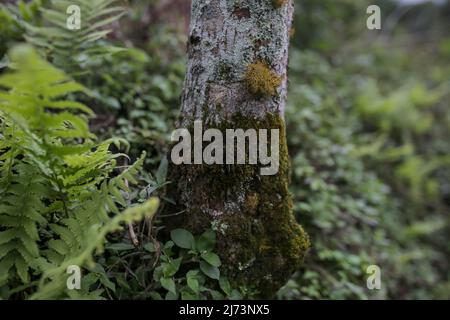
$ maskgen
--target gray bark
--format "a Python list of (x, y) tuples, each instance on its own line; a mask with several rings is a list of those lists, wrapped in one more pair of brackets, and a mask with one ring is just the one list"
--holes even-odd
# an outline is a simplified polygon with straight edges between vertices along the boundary
[[(287, 69), (289, 39), (293, 10), (293, 5), (291, 1), (279, 8), (274, 8), (271, 0), (244, 0), (240, 1), (220, 0), (193, 0), (188, 49), (189, 58), (182, 102), (182, 126), (188, 125), (195, 119), (216, 123), (229, 119), (232, 114), (237, 113), (258, 117), (262, 117), (269, 112), (277, 112), (283, 114), (284, 110), (287, 90), (286, 67)], [(254, 99), (248, 94), (243, 76), (248, 65), (258, 60), (266, 61), (273, 71), (282, 77), (282, 84), (278, 89), (279, 95), (270, 99), (260, 100)], [(205, 106), (207, 111), (205, 115)]]
[[(258, 297), (270, 298), (300, 266), (309, 243), (307, 235), (296, 222), (292, 214), (292, 203), (288, 190), (289, 162), (285, 136), (283, 115), (287, 91), (287, 74), (288, 50), (293, 8), (292, 0), (278, 1), (282, 6), (274, 6), (273, 0), (193, 0), (189, 39), (187, 71), (182, 99), (181, 115), (178, 127), (192, 129), (194, 120), (202, 120), (204, 127), (243, 129), (280, 129), (280, 170), (276, 176), (261, 176), (257, 165), (193, 165), (171, 166), (170, 178), (173, 182), (170, 193), (180, 206), (173, 210), (184, 210), (183, 214), (172, 220), (173, 226), (182, 226), (197, 234), (210, 227), (217, 231), (219, 253), (223, 262), (222, 271), (231, 281), (235, 287), (246, 287)], [(249, 78), (248, 71), (251, 66), (258, 64), (266, 66), (267, 72)], [(269, 82), (269, 91), (256, 94), (252, 87), (263, 86)]]

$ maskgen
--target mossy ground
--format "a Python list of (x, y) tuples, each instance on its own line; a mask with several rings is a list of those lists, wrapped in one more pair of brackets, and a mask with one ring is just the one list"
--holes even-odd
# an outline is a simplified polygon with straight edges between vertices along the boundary
[(284, 120), (277, 114), (268, 114), (264, 120), (251, 119), (237, 114), (229, 121), (215, 126), (223, 131), (228, 128), (280, 129), (280, 165), (278, 174), (271, 176), (261, 176), (259, 165), (184, 165), (171, 167), (171, 179), (176, 187), (170, 191), (177, 193), (172, 198), (181, 199), (184, 212), (170, 222), (176, 225), (181, 225), (197, 234), (212, 226), (217, 231), (218, 241), (218, 250), (223, 263), (222, 270), (235, 286), (259, 292), (257, 296), (269, 299), (289, 278), (302, 263), (305, 252), (309, 246), (308, 236), (297, 223), (292, 214), (292, 201), (288, 191), (289, 175), (289, 161), (285, 137)]

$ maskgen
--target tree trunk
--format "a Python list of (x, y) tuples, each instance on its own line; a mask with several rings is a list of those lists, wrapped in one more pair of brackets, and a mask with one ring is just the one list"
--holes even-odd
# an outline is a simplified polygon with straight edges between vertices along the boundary
[(283, 285), (301, 264), (309, 242), (307, 235), (294, 219), (292, 212), (292, 202), (288, 191), (289, 163), (283, 116), (287, 91), (287, 71), (288, 49), (293, 9), (292, 0), (193, 0), (188, 48), (188, 64), (182, 99), (181, 115), (178, 127), (193, 131), (194, 121), (201, 120), (204, 128), (219, 128), (223, 133), (227, 129), (279, 129), (279, 169), (276, 175), (261, 175), (261, 165), (191, 164), (177, 165), (171, 164), (170, 179), (173, 183), (171, 193), (185, 212), (173, 220), (174, 224), (188, 229), (197, 234), (210, 227), (217, 231), (219, 253), (222, 260), (222, 270), (234, 285), (258, 292), (257, 296), (265, 298), (272, 297), (278, 288)]

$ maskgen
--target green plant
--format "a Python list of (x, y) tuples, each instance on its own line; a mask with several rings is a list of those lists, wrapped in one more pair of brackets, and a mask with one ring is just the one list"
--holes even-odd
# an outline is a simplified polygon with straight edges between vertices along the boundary
[[(230, 299), (237, 299), (241, 297), (240, 292), (232, 288), (226, 277), (222, 276), (220, 272), (221, 261), (217, 254), (213, 252), (216, 242), (216, 236), (214, 231), (208, 230), (196, 238), (188, 231), (184, 229), (176, 229), (171, 231), (171, 241), (166, 242), (161, 250), (160, 263), (154, 270), (153, 278), (159, 286), (167, 291), (165, 299), (176, 299), (180, 298), (184, 300), (203, 299), (209, 298), (218, 299), (223, 299), (226, 297)], [(152, 292), (152, 298), (157, 299), (162, 299), (158, 289)], [(155, 251), (155, 247), (151, 245), (145, 248), (151, 252)]]
[[(144, 217), (148, 219), (152, 218), (155, 213), (158, 206), (158, 200), (153, 198), (142, 205), (129, 208), (107, 221), (104, 225), (96, 224), (89, 227), (85, 227), (87, 231), (84, 235), (82, 247), (83, 249), (74, 255), (68, 255), (62, 264), (46, 270), (43, 275), (40, 281), (40, 285), (37, 292), (31, 296), (31, 299), (52, 299), (64, 297), (63, 292), (70, 298), (77, 299), (84, 297), (95, 298), (101, 298), (102, 290), (96, 290), (90, 293), (89, 289), (99, 279), (94, 271), (96, 266), (92, 257), (95, 251), (98, 255), (103, 252), (103, 244), (108, 233), (115, 232), (121, 229), (121, 223), (132, 223), (142, 220)], [(86, 266), (90, 267), (90, 272), (83, 280), (81, 287), (82, 292), (66, 290), (67, 268), (72, 265)], [(107, 286), (112, 284), (103, 278), (99, 280)], [(103, 269), (103, 276), (106, 276)]]
[[(30, 43), (42, 49), (43, 53), (55, 66), (60, 67), (70, 74), (79, 76), (84, 73), (90, 71), (91, 66), (101, 63), (102, 59), (108, 55), (122, 51), (125, 49), (112, 46), (105, 43), (100, 44), (99, 40), (103, 39), (112, 31), (107, 26), (120, 19), (125, 13), (124, 8), (116, 5), (118, 0), (52, 0), (49, 7), (40, 6), (40, 10), (43, 20), (43, 26), (37, 26), (31, 23), (25, 23), (26, 29), (25, 39)], [(67, 27), (67, 18), (68, 20), (67, 8), (73, 5), (80, 7), (81, 19), (81, 24), (80, 29), (70, 30)]]
[[(103, 118), (96, 121), (94, 129), (106, 138), (112, 135), (122, 137), (130, 143), (130, 154), (138, 155), (141, 150), (146, 150), (153, 156), (146, 159), (146, 168), (151, 169), (159, 162), (161, 157), (165, 154), (168, 147), (171, 130), (178, 115), (179, 97), (184, 75), (184, 60), (178, 57), (166, 65), (156, 59), (158, 51), (147, 53), (142, 50), (130, 49), (115, 55), (105, 58), (106, 65), (99, 68), (95, 75), (86, 79), (85, 85), (91, 88), (97, 103), (97, 113), (104, 114)], [(111, 127), (112, 120), (116, 125)]]
[[(184, 229), (176, 229), (171, 231), (171, 239), (163, 242), (157, 237), (144, 238), (136, 247), (129, 240), (118, 234), (121, 240), (106, 246), (104, 253), (91, 270), (90, 277), (98, 280), (99, 286), (105, 288), (109, 299), (182, 299), (186, 300), (197, 299), (240, 299), (245, 292), (245, 288), (233, 289), (227, 279), (220, 273), (221, 263), (220, 258), (214, 253), (215, 245), (215, 231), (209, 230), (196, 237)], [(137, 234), (138, 239), (142, 239), (142, 235)], [(156, 229), (162, 228), (158, 223)]]
[[(121, 140), (113, 139), (97, 143), (96, 138), (89, 130), (87, 117), (93, 112), (83, 104), (62, 98), (71, 93), (85, 91), (83, 87), (69, 78), (62, 72), (41, 59), (29, 46), (18, 46), (10, 54), (14, 71), (0, 77), (0, 115), (1, 127), (0, 154), (0, 265), (2, 297), (20, 293), (27, 297), (35, 288), (37, 279), (42, 276), (53, 278), (69, 261), (84, 262), (93, 250), (91, 240), (98, 244), (104, 237), (93, 237), (117, 228), (119, 222), (132, 220), (145, 214), (154, 214), (156, 208), (155, 203), (131, 210), (122, 218), (111, 221), (110, 214), (120, 214), (119, 206), (127, 206), (125, 195), (129, 190), (128, 183), (136, 183), (136, 176), (144, 161), (144, 155), (120, 174), (110, 177), (117, 168), (116, 158), (125, 155), (111, 153), (109, 149), (112, 144), (120, 146)], [(98, 234), (91, 229), (96, 228)]]
[[(294, 199), (294, 211), (300, 216), (312, 238), (313, 246), (305, 265), (279, 293), (280, 299), (328, 299), (413, 298), (448, 297), (448, 251), (442, 244), (448, 242), (448, 149), (448, 70), (444, 61), (429, 52), (411, 62), (405, 48), (392, 48), (387, 55), (384, 44), (377, 43), (370, 47), (354, 45), (351, 51), (335, 52), (331, 58), (317, 50), (297, 49), (291, 50), (289, 81), (291, 88), (286, 111), (288, 144), (291, 152), (293, 181), (291, 187)], [(375, 263), (382, 268), (384, 276), (389, 278), (379, 292), (366, 290), (366, 266)], [(430, 59), (436, 62), (435, 66), (421, 67)], [(318, 40), (331, 44), (326, 37)]]
[[(22, 69), (22, 63), (11, 64), (5, 53), (13, 44), (24, 40), (39, 41), (40, 53), (73, 76), (89, 89), (91, 96), (76, 92), (56, 102), (80, 108), (33, 107), (29, 94), (24, 94), (22, 81), (12, 80), (1, 86), (0, 110), (15, 96), (12, 110), (30, 105), (23, 118), (30, 130), (24, 130), (5, 111), (0, 111), (0, 276), (4, 275), (0, 290), (0, 298), (86, 298), (119, 299), (226, 298), (253, 297), (246, 288), (230, 289), (222, 276), (225, 265), (217, 267), (221, 275), (218, 282), (215, 266), (205, 269), (214, 279), (203, 272), (199, 263), (205, 264), (201, 251), (183, 248), (193, 243), (189, 234), (169, 240), (162, 201), (158, 216), (153, 214), (155, 202), (145, 203), (149, 196), (157, 195), (163, 199), (167, 162), (159, 160), (167, 153), (167, 142), (178, 113), (180, 91), (184, 77), (185, 33), (175, 31), (166, 14), (159, 14), (159, 1), (124, 1), (132, 10), (112, 32), (95, 41), (77, 44), (77, 52), (71, 58), (55, 41), (69, 45), (69, 39), (79, 37), (78, 31), (65, 30), (66, 11), (55, 6), (64, 1), (36, 0), (7, 1), (0, 4), (0, 75), (6, 72), (5, 66)], [(448, 63), (450, 47), (446, 9), (434, 15), (431, 3), (423, 10), (412, 10), (398, 21), (398, 28), (385, 32), (379, 42), (365, 26), (367, 1), (295, 0), (295, 34), (291, 38), (288, 105), (286, 109), (287, 135), (292, 162), (292, 193), (295, 213), (300, 217), (312, 239), (312, 247), (305, 264), (277, 294), (280, 299), (359, 299), (382, 298), (411, 299), (450, 298), (449, 241), (450, 168), (448, 164), (450, 116), (448, 111), (450, 67)], [(139, 212), (136, 219), (147, 213), (142, 220), (133, 222), (137, 245), (126, 230), (116, 230), (118, 219), (133, 216), (110, 192), (108, 196), (121, 214), (113, 214), (102, 197), (107, 215), (116, 220), (77, 226), (78, 222), (70, 220), (76, 232), (84, 235), (73, 254), (51, 253), (63, 245), (58, 225), (67, 230), (65, 211), (55, 207), (60, 201), (74, 205), (68, 211), (74, 213), (78, 205), (76, 193), (97, 194), (129, 165), (124, 156), (116, 159), (108, 150), (116, 149), (111, 137), (123, 137), (130, 145), (126, 153), (133, 159), (139, 158), (142, 149), (148, 153), (137, 185), (120, 178), (129, 188), (118, 188), (128, 207)], [(33, 111), (44, 110), (47, 117), (68, 111), (90, 125), (89, 138), (55, 138), (69, 149), (85, 146), (84, 151), (58, 156), (41, 146), (42, 130), (36, 123), (28, 124), (27, 119), (37, 119)], [(81, 290), (65, 290), (65, 268), (68, 263), (80, 264), (83, 271)], [(367, 264), (378, 264), (382, 270), (382, 291), (369, 291), (365, 286)], [(48, 263), (41, 268), (38, 263), (24, 270), (24, 261), (37, 246), (39, 259)], [(38, 166), (44, 154), (53, 156), (52, 168), (60, 175), (49, 179), (45, 166)], [(40, 65), (22, 73), (24, 79), (29, 78), (30, 91), (39, 90), (40, 79), (31, 77)], [(66, 174), (75, 177), (61, 195), (52, 181), (66, 180)], [(386, 15), (398, 4), (390, 1), (378, 1)], [(97, 22), (120, 14), (119, 10), (88, 22), (87, 29)], [(98, 114), (95, 119), (79, 102), (89, 105)], [(47, 10), (58, 11), (60, 18), (42, 15)], [(70, 118), (64, 128), (63, 132), (73, 132)], [(212, 225), (213, 229), (224, 232), (227, 225)], [(118, 50), (108, 45), (125, 46), (127, 51)], [(81, 170), (92, 165), (97, 168), (90, 172)], [(17, 270), (26, 278), (30, 279), (24, 284)], [(95, 213), (93, 201), (86, 201)], [(104, 244), (104, 250), (93, 250)], [(202, 235), (195, 235), (195, 244)], [(207, 252), (215, 253), (215, 246)]]
[(28, 1), (18, 0), (16, 5), (0, 4), (0, 70), (9, 64), (9, 60), (6, 54), (9, 47), (13, 43), (24, 41), (25, 23), (34, 24), (39, 25), (40, 17), (39, 11), (42, 5), (46, 4), (48, 0), (34, 0)]
[[(294, 51), (293, 60), (297, 68), (301, 68), (301, 72), (291, 74), (291, 86), (297, 80), (296, 75), (305, 75), (310, 81), (298, 87), (291, 95), (290, 103), (286, 109), (287, 133), (293, 167), (291, 188), (294, 201), (294, 212), (301, 217), (306, 229), (311, 236), (312, 248), (306, 261), (304, 270), (300, 270), (278, 293), (279, 299), (369, 299), (375, 293), (364, 290), (365, 278), (365, 267), (370, 264), (382, 263), (377, 258), (378, 251), (383, 249), (383, 243), (389, 239), (384, 228), (374, 231), (380, 220), (382, 212), (392, 211), (392, 203), (388, 197), (388, 187), (375, 175), (364, 167), (364, 163), (350, 153), (359, 142), (350, 135), (354, 127), (353, 118), (347, 114), (338, 101), (337, 95), (332, 93), (336, 79), (332, 78), (337, 72), (317, 53)], [(384, 292), (380, 292), (378, 297), (383, 297)], [(345, 101), (346, 96), (340, 98)]]

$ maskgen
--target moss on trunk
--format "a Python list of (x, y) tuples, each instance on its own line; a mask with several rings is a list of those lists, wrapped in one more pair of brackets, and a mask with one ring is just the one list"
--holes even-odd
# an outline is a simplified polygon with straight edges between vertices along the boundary
[(191, 21), (189, 37), (187, 70), (182, 99), (181, 114), (178, 127), (192, 130), (195, 120), (201, 120), (204, 128), (219, 128), (224, 134), (227, 129), (280, 129), (279, 149), (280, 161), (278, 174), (271, 176), (260, 175), (261, 165), (183, 165), (170, 167), (170, 196), (178, 201), (178, 207), (170, 209), (168, 213), (184, 212), (166, 223), (175, 227), (185, 227), (196, 235), (211, 227), (217, 231), (219, 253), (223, 263), (222, 270), (236, 287), (245, 287), (249, 290), (259, 292), (258, 297), (270, 298), (300, 266), (309, 243), (308, 237), (295, 220), (292, 213), (292, 202), (288, 191), (289, 177), (289, 162), (283, 116), (287, 91), (287, 68), (289, 39), (293, 10), (293, 1), (221, 0), (217, 1), (199, 0), (192, 3)]
[(171, 166), (171, 180), (175, 182), (171, 191), (174, 199), (179, 199), (180, 207), (176, 210), (185, 210), (183, 214), (172, 220), (173, 225), (182, 226), (197, 235), (210, 227), (217, 231), (218, 243), (218, 251), (223, 263), (222, 270), (236, 287), (244, 287), (249, 290), (258, 292), (257, 296), (264, 298), (271, 298), (278, 288), (283, 285), (302, 263), (305, 252), (309, 246), (309, 240), (307, 235), (294, 219), (292, 212), (292, 202), (288, 191), (289, 177), (289, 160), (282, 117), (275, 113), (268, 113), (264, 119), (257, 119), (237, 114), (228, 121), (211, 126), (222, 130), (239, 128), (246, 129), (280, 129), (280, 164), (278, 174), (271, 176), (260, 175), (260, 165), (191, 165)]

